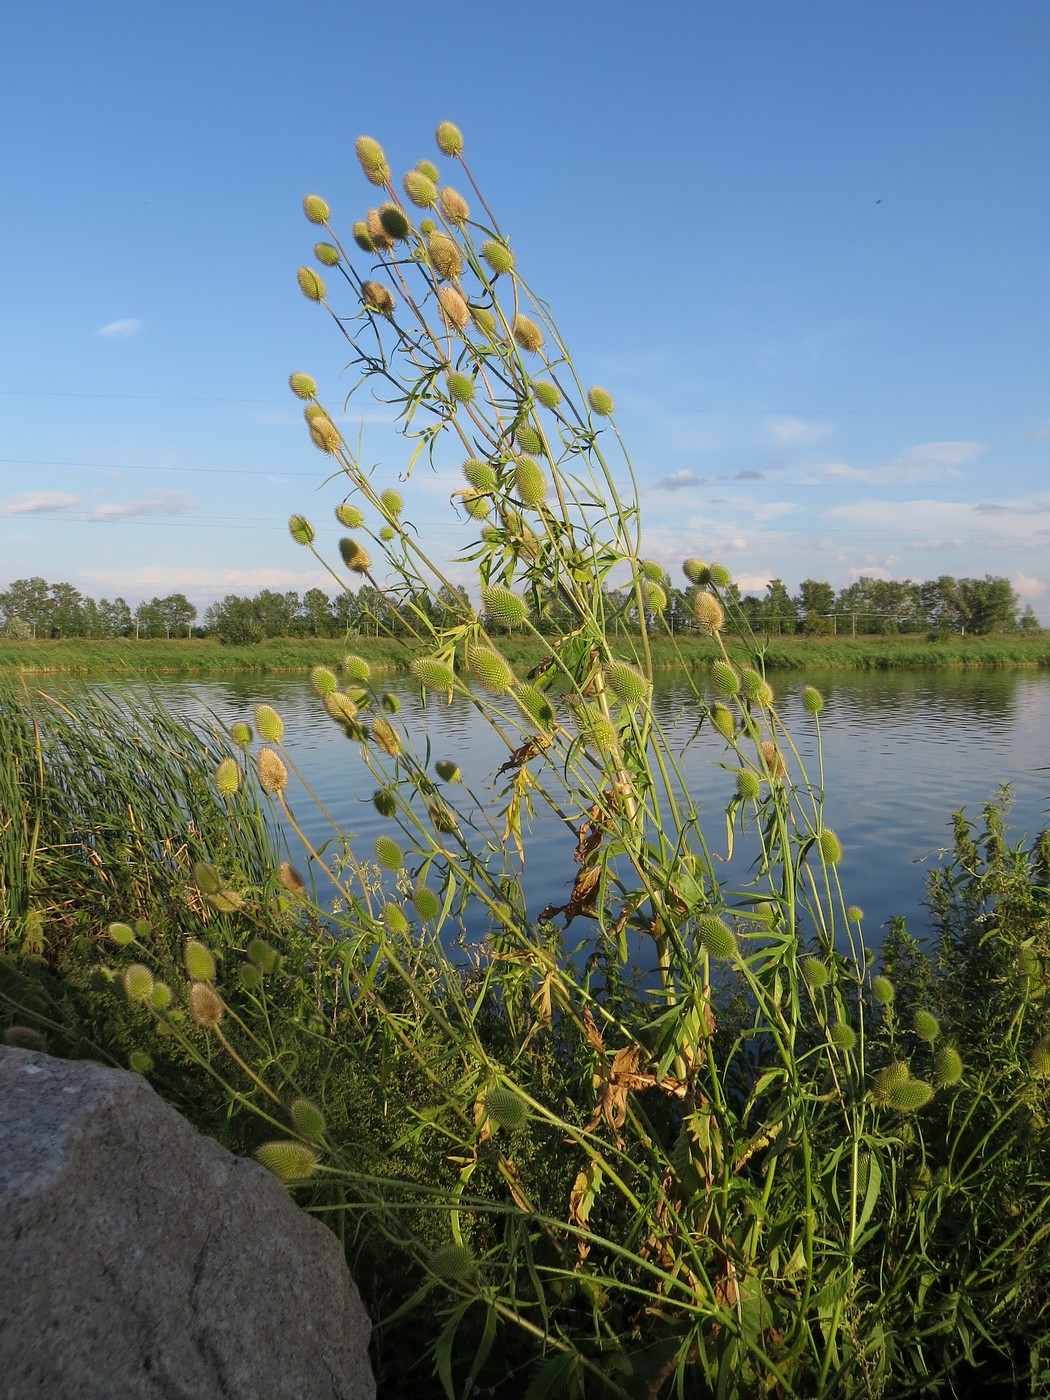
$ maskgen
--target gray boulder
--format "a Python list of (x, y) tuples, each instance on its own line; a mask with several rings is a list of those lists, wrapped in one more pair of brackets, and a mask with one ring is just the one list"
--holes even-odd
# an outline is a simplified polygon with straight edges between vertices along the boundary
[(0, 1323), (0, 1398), (57, 1400), (159, 1400), (277, 1400), (371, 1400), (376, 1390), (367, 1355), (370, 1324), (334, 1235), (297, 1207), (282, 1184), (257, 1163), (236, 1157), (196, 1132), (136, 1074), (0, 1046), (0, 1255), (3, 1277)]

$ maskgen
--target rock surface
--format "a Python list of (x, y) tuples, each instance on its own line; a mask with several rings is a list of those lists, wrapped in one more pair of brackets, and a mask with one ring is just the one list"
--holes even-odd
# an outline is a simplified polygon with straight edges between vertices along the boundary
[(3, 1272), (0, 1332), (0, 1396), (5, 1400), (129, 1400), (143, 1396), (155, 1400), (278, 1400), (370, 1400), (376, 1392), (367, 1354), (370, 1325), (334, 1235), (296, 1206), (279, 1181), (257, 1163), (235, 1157), (193, 1129), (133, 1073), (0, 1046), (0, 1256)]

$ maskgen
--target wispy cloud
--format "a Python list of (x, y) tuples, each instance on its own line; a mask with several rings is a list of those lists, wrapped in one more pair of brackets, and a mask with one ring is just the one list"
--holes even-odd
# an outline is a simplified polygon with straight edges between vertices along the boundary
[(135, 318), (127, 318), (108, 323), (98, 328), (93, 334), (97, 337), (112, 339), (129, 338), (139, 333), (143, 328), (143, 323)]
[(732, 479), (743, 481), (757, 481), (765, 479), (765, 473), (754, 469), (746, 469), (737, 472)]
[(870, 468), (855, 467), (845, 463), (828, 463), (821, 469), (825, 477), (839, 481), (877, 485), (905, 485), (956, 478), (961, 475), (960, 467), (980, 456), (984, 449), (981, 443), (962, 441), (944, 441), (916, 445), (906, 449), (895, 457)]
[(811, 446), (824, 440), (833, 434), (835, 428), (831, 424), (809, 421), (795, 417), (770, 420), (767, 426), (768, 437), (777, 447), (790, 447)]
[(1021, 598), (1028, 600), (1042, 598), (1047, 594), (1048, 586), (1046, 582), (1037, 578), (1018, 573), (1011, 580), (1013, 588)]
[(191, 513), (197, 508), (198, 502), (184, 492), (155, 492), (147, 496), (124, 501), (103, 503), (92, 508), (88, 517), (91, 521), (110, 521), (132, 517), (182, 515)]
[(1013, 549), (1045, 547), (1050, 543), (1050, 494), (1024, 499), (1018, 498), (1002, 502), (1004, 510), (988, 512), (985, 501), (978, 503), (929, 499), (894, 501), (870, 499), (832, 507), (823, 513), (823, 520), (834, 528), (906, 540), (910, 548), (941, 550), (971, 543)]
[(698, 476), (688, 469), (683, 469), (658, 480), (655, 484), (658, 489), (669, 491), (677, 491), (700, 485), (706, 484), (706, 479)]
[(22, 515), (55, 513), (79, 504), (80, 497), (69, 493), (56, 491), (37, 491), (23, 494), (8, 501), (0, 503), (0, 515)]

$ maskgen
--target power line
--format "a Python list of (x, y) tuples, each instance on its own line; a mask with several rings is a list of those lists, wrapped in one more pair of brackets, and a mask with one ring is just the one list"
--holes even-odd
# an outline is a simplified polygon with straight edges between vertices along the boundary
[(316, 478), (317, 473), (289, 472), (278, 469), (239, 469), (203, 467), (169, 467), (157, 465), (97, 463), (33, 459), (10, 459), (0, 458), (0, 465), (64, 467), (90, 469), (132, 471), (172, 472), (177, 474), (194, 473), (213, 475), (221, 474), (234, 475), (292, 477), (302, 479)]

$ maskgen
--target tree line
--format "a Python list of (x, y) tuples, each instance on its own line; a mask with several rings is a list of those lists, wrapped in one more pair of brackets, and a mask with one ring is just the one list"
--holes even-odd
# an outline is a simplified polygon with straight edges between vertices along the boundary
[[(446, 610), (450, 620), (462, 602), (447, 588), (435, 597), (391, 594), (367, 584), (332, 597), (317, 587), (302, 594), (265, 589), (250, 597), (231, 594), (207, 607), (202, 618), (182, 592), (142, 601), (134, 609), (121, 597), (96, 601), (69, 585), (33, 578), (14, 581), (0, 596), (0, 634), (9, 638), (170, 638), (208, 635), (233, 645), (277, 637), (326, 637), (402, 635), (409, 631), (408, 619), (421, 611), (436, 622)], [(757, 633), (850, 636), (920, 633), (973, 634), (1040, 630), (1030, 604), (1020, 610), (1020, 598), (1006, 578), (987, 574), (982, 579), (944, 576), (921, 583), (863, 577), (837, 592), (829, 583), (807, 578), (793, 596), (780, 578), (771, 580), (764, 593), (741, 595), (733, 584), (727, 591)], [(663, 619), (676, 636), (698, 631), (692, 604), (695, 587), (679, 588), (665, 576)], [(624, 632), (637, 628), (639, 619), (631, 590), (607, 589), (607, 613)], [(541, 599), (533, 621), (540, 631), (556, 631), (567, 623), (555, 594)], [(657, 615), (649, 614), (646, 621), (658, 625)], [(494, 633), (505, 629), (490, 619)]]

